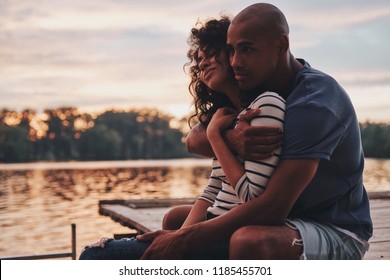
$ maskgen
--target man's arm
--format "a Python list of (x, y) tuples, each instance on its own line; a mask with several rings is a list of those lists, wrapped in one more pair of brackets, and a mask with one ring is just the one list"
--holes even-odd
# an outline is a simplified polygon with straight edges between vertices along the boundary
[(238, 229), (243, 226), (250, 225), (283, 225), (289, 212), (301, 193), (311, 181), (317, 169), (319, 163), (319, 159), (286, 159), (281, 161), (271, 178), (264, 193), (257, 198), (236, 207), (225, 214), (219, 217), (184, 228), (177, 231), (168, 233), (161, 231), (145, 235), (145, 236), (138, 239), (154, 239), (154, 241), (144, 254), (143, 258), (148, 259), (154, 259), (181, 258), (185, 253), (198, 248), (206, 248), (211, 245), (229, 241), (232, 234)]
[(186, 139), (186, 145), (187, 151), (193, 154), (195, 154), (203, 157), (210, 158), (214, 157), (214, 153), (210, 144), (207, 138), (207, 134), (206, 133), (207, 127), (200, 123), (197, 123), (191, 130), (187, 136)]
[[(229, 129), (224, 132), (224, 139), (231, 150), (236, 154), (245, 159), (252, 160), (260, 160), (268, 158), (271, 156), (274, 150), (281, 146), (282, 134), (279, 127), (272, 127), (250, 126), (249, 124), (253, 117), (257, 116), (259, 112), (258, 110), (249, 110), (240, 117), (240, 121), (235, 129)], [(207, 127), (199, 123), (193, 127), (186, 139), (186, 145), (188, 152), (210, 158), (215, 156), (210, 144), (208, 141), (206, 133)]]

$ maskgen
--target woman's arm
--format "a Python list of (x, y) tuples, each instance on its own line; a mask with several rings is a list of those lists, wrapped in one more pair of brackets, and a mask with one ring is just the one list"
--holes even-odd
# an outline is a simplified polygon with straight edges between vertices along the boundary
[(226, 143), (223, 137), (223, 131), (236, 119), (236, 114), (234, 110), (228, 107), (224, 107), (217, 110), (208, 126), (207, 131), (207, 136), (213, 150), (224, 172), (232, 187), (236, 185), (239, 180), (245, 172), (244, 166), (240, 163), (236, 157), (229, 148)]
[[(235, 190), (242, 201), (248, 201), (258, 196), (263, 193), (272, 174), (278, 164), (282, 148), (278, 147), (269, 158), (255, 161), (251, 160), (245, 160), (244, 165), (245, 173), (237, 184)], [(277, 127), (281, 130), (283, 130), (285, 111), (285, 100), (277, 94), (272, 92), (265, 92), (255, 99), (248, 108), (260, 108), (260, 113), (250, 121), (250, 126), (268, 126)]]
[(205, 217), (207, 213), (207, 208), (211, 206), (212, 205), (210, 202), (203, 199), (197, 199), (195, 203), (192, 207), (185, 221), (181, 227), (182, 228), (201, 222), (206, 220)]
[(191, 209), (189, 214), (182, 226), (182, 228), (205, 220), (205, 216), (207, 212), (208, 207), (212, 206), (218, 194), (222, 188), (222, 182), (220, 178), (214, 174), (216, 172), (213, 170), (210, 175), (208, 183), (203, 192), (199, 197)]
[[(210, 135), (210, 141), (220, 164), (231, 185), (235, 190), (238, 195), (243, 202), (250, 200), (258, 196), (264, 191), (268, 181), (276, 166), (279, 160), (281, 148), (277, 149), (272, 156), (265, 160), (253, 161), (247, 160), (243, 163), (237, 160), (235, 156), (231, 153), (224, 142), (219, 129), (224, 125), (222, 114), (215, 116), (220, 119), (210, 124), (217, 126), (213, 134)], [(252, 103), (248, 109), (255, 109), (259, 108), (262, 110), (251, 110), (257, 112), (257, 116), (252, 119), (251, 126), (258, 126), (263, 125), (278, 127), (282, 130), (283, 126), (285, 104), (284, 100), (276, 93), (266, 92), (261, 95)]]

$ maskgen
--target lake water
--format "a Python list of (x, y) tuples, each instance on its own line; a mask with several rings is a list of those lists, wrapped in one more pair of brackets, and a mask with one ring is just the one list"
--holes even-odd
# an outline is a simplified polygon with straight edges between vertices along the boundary
[[(38, 254), (63, 251), (70, 251), (71, 243), (70, 224), (75, 223), (77, 227), (77, 255), (84, 246), (98, 239), (102, 236), (111, 236), (115, 233), (127, 233), (131, 230), (113, 221), (109, 218), (98, 214), (98, 200), (141, 198), (171, 198), (194, 197), (198, 196), (206, 185), (210, 169), (210, 160), (204, 159), (182, 159), (178, 160), (125, 161), (105, 162), (30, 163), (26, 164), (0, 164), (0, 256), (24, 254)], [(367, 159), (364, 177), (365, 184), (368, 191), (390, 191), (390, 160)]]

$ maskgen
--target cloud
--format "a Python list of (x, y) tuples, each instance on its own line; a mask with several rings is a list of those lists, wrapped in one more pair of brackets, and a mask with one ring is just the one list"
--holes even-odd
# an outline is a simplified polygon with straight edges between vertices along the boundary
[[(152, 106), (183, 113), (188, 109), (191, 99), (187, 89), (188, 79), (182, 68), (186, 61), (187, 35), (198, 19), (203, 20), (210, 17), (218, 17), (220, 12), (234, 15), (242, 9), (256, 1), (214, 0), (185, 1), (177, 0), (158, 1), (106, 0), (41, 0), (37, 1), (23, 0), (18, 1), (2, 0), (0, 4), (0, 75), (0, 96), (3, 106), (17, 109), (33, 106), (38, 109), (55, 106), (69, 105), (92, 110), (118, 106)], [(360, 92), (375, 87), (385, 87), (389, 85), (389, 59), (386, 48), (389, 44), (390, 8), (387, 1), (378, 0), (372, 1), (308, 1), (272, 1), (285, 12), (291, 28), (291, 44), (294, 55), (305, 58), (315, 67), (331, 74), (361, 100), (365, 95)]]
[[(331, 73), (344, 84), (357, 86), (390, 85), (390, 59), (387, 53), (390, 35), (390, 30), (387, 28), (390, 24), (390, 7), (381, 7), (374, 7), (365, 11), (363, 7), (358, 7), (349, 12), (355, 14), (356, 21), (351, 25), (347, 18), (344, 23), (341, 18), (343, 13), (339, 11), (339, 18), (334, 21), (334, 15), (329, 20), (329, 27), (333, 24), (339, 25), (339, 28), (330, 28), (316, 32), (310, 30), (315, 29), (318, 22), (304, 28), (298, 28), (297, 34), (291, 38), (293, 52), (300, 57), (304, 57), (315, 67)], [(370, 16), (361, 16), (365, 13)], [(309, 29), (311, 32), (306, 33)]]
[(374, 86), (374, 85), (366, 88), (358, 87), (354, 86), (347, 90), (355, 107), (359, 120), (363, 122), (367, 120), (374, 121), (389, 122), (390, 95), (390, 85), (388, 84), (386, 85)]

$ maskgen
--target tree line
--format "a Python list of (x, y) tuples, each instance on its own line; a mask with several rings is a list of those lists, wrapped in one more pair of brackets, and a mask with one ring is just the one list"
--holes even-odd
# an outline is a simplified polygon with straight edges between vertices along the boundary
[[(84, 113), (79, 112), (77, 108), (67, 107), (48, 109), (39, 114), (33, 110), (24, 110), (20, 112), (4, 109), (0, 109), (0, 162), (62, 161), (77, 160), (111, 160), (180, 158), (193, 156), (186, 151), (184, 140), (187, 123), (185, 119), (178, 120), (171, 116), (154, 109), (145, 109), (122, 111), (106, 111), (100, 114)], [(390, 158), (390, 124), (366, 122), (360, 125), (364, 152), (366, 157), (385, 158)]]
[[(0, 113), (0, 162), (60, 161), (79, 160), (111, 160), (179, 158), (192, 156), (186, 151), (184, 140), (184, 133), (181, 129), (172, 127), (173, 117), (157, 110), (145, 109), (122, 111), (107, 111), (97, 115), (89, 113), (81, 113), (75, 108), (46, 109), (43, 114), (39, 114), (32, 110), (26, 110), (19, 112), (2, 109)], [(186, 120), (176, 121), (176, 123), (182, 124)]]
[(381, 158), (390, 158), (390, 124), (382, 123), (373, 123), (367, 122), (360, 125), (361, 133), (363, 149), (366, 157)]

